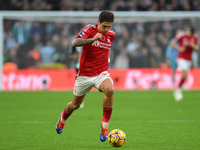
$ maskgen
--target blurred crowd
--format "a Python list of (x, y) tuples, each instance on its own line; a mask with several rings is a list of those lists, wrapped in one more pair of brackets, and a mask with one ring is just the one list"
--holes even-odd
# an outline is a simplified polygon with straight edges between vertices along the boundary
[[(57, 20), (50, 22), (46, 21), (26, 20), (4, 19), (4, 68), (17, 68), (21, 69), (28, 68), (75, 68), (78, 58), (72, 56), (77, 54), (71, 52), (71, 43), (79, 31), (87, 24), (68, 23)], [(110, 55), (110, 68), (159, 68), (166, 67), (165, 52), (170, 40), (174, 37), (177, 29), (183, 29), (186, 25), (188, 26), (195, 22), (200, 23), (198, 19), (191, 21), (189, 17), (188, 19), (178, 20), (150, 22), (124, 23), (114, 23), (112, 28), (116, 33), (116, 37), (111, 48)], [(196, 0), (81, 0), (19, 0), (7, 0), (5, 1), (0, 1), (0, 6), (1, 10), (48, 10), (55, 11), (59, 10), (70, 11), (94, 11), (108, 9), (114, 11), (198, 11), (200, 8), (200, 1)], [(198, 54), (194, 56), (196, 64), (192, 66), (198, 67)], [(200, 38), (200, 31), (197, 29), (196, 32)]]
[[(55, 22), (44, 22), (32, 21), (16, 20), (4, 19), (4, 64), (12, 62), (20, 69), (29, 68), (75, 68), (78, 59), (72, 59), (71, 55), (76, 55), (71, 53), (71, 43), (77, 34), (79, 29), (84, 27), (86, 24), (70, 24), (57, 21)], [(171, 38), (173, 38), (177, 29), (182, 29), (192, 21), (185, 19), (187, 20), (169, 21), (149, 22), (127, 23), (114, 23), (112, 28), (116, 33), (116, 37), (111, 48), (110, 55), (110, 68), (160, 68), (165, 67), (165, 54), (166, 48)], [(197, 29), (197, 34), (200, 34), (200, 33)]]
[(37, 10), (35, 11), (42, 10), (56, 10), (75, 11), (97, 11), (102, 10), (123, 11), (196, 11), (200, 10), (200, 1), (198, 0), (2, 0), (0, 3), (0, 9), (3, 10)]

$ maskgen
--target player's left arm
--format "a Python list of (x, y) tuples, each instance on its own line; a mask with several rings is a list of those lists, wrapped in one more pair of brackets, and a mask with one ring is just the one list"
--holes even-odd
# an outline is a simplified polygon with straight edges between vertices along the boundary
[(193, 50), (197, 50), (195, 51), (199, 50), (199, 45), (192, 43), (191, 46), (193, 49)]

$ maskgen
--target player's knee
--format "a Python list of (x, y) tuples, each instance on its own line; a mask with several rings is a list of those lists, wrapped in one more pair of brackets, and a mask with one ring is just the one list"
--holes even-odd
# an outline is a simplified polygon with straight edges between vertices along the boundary
[(109, 87), (108, 89), (107, 87), (106, 93), (105, 91), (106, 96), (110, 97), (113, 96), (114, 92), (114, 88), (113, 87)]
[(187, 78), (188, 73), (186, 72), (188, 71), (182, 71), (182, 78), (185, 78), (183, 79)]
[(73, 104), (73, 109), (75, 110), (79, 108), (81, 106), (78, 104)]

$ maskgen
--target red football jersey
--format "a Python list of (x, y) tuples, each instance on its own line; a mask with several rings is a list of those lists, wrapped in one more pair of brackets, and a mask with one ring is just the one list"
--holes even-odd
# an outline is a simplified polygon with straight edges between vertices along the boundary
[[(81, 56), (79, 70), (78, 75), (84, 76), (88, 76), (90, 77), (99, 75), (101, 72), (109, 70), (108, 69), (109, 64), (108, 62), (109, 52), (112, 43), (115, 38), (115, 32), (111, 30), (110, 31), (103, 35), (103, 37), (99, 40), (93, 42), (83, 46), (83, 50)], [(97, 26), (99, 25), (95, 25), (89, 24), (90, 25), (86, 25), (84, 29), (78, 34), (76, 38), (81, 38), (85, 39), (92, 38), (97, 34), (95, 33), (99, 33)]]
[(193, 49), (190, 45), (191, 42), (195, 43), (193, 44), (198, 44), (198, 39), (197, 35), (194, 34), (194, 35), (190, 37), (185, 34), (187, 33), (183, 32), (179, 34), (176, 36), (176, 38), (178, 42), (180, 47), (184, 47), (185, 49), (185, 51), (183, 52), (179, 52), (178, 54), (178, 58), (183, 58), (187, 60), (191, 60), (191, 57)]

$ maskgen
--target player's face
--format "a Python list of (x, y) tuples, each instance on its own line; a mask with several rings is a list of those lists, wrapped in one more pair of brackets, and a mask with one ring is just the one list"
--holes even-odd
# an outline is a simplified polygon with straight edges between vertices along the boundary
[(192, 33), (190, 29), (188, 28), (186, 28), (186, 32), (187, 36), (192, 36)]
[(102, 32), (100, 33), (105, 34), (110, 30), (113, 23), (111, 22), (105, 22), (105, 21), (101, 23), (100, 22), (98, 19), (98, 28), (99, 32)]

